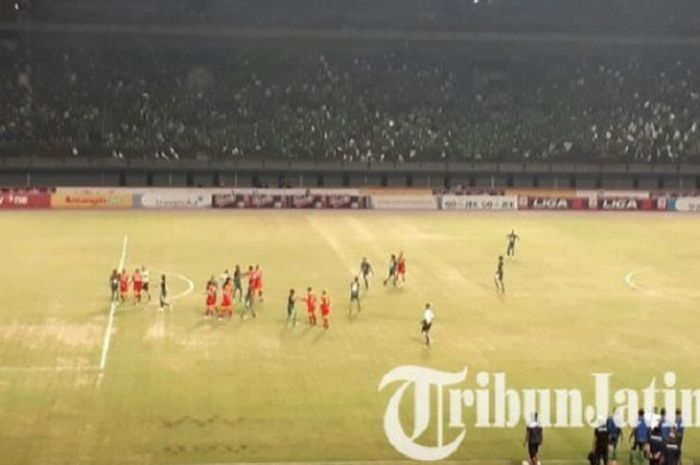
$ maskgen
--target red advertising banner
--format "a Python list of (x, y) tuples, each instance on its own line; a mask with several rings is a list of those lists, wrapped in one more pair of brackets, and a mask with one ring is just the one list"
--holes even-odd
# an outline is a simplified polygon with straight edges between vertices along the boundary
[(31, 209), (50, 208), (51, 204), (51, 195), (46, 193), (14, 193), (2, 192), (0, 195), (0, 209)]
[(520, 196), (518, 200), (518, 209), (541, 210), (579, 210), (588, 209), (589, 203), (589, 198), (563, 197), (544, 197)]
[(666, 210), (666, 203), (665, 198), (649, 198), (645, 199), (625, 198), (599, 198), (597, 206), (599, 210), (612, 211), (635, 211), (640, 210), (644, 211), (661, 210)]

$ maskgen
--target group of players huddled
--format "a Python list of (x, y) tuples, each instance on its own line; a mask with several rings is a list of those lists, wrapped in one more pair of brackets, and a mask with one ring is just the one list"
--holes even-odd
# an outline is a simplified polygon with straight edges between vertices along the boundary
[[(263, 300), (263, 273), (260, 265), (250, 265), (245, 273), (241, 270), (240, 265), (236, 265), (232, 274), (226, 269), (218, 280), (213, 274), (207, 282), (205, 290), (205, 310), (204, 314), (205, 320), (216, 316), (220, 320), (233, 318), (233, 306), (236, 299), (245, 305), (240, 314), (240, 318), (246, 318), (249, 314), (256, 319), (255, 305)], [(247, 288), (244, 294), (242, 283), (243, 278), (247, 278)]]
[[(132, 291), (134, 305), (140, 304), (144, 293), (149, 303), (151, 301), (150, 284), (150, 272), (144, 264), (140, 268), (136, 268), (130, 276), (126, 269), (119, 270), (114, 269), (109, 277), (112, 303), (126, 303), (128, 299), (130, 284)], [(173, 309), (168, 300), (168, 295), (166, 278), (165, 274), (161, 275), (160, 286), (159, 305), (161, 309)]]

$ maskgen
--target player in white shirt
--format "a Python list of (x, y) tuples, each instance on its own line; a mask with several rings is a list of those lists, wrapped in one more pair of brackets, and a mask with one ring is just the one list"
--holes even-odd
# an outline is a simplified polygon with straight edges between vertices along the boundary
[(149, 285), (149, 272), (145, 266), (146, 265), (142, 265), (141, 269), (142, 285), (142, 290), (147, 294), (149, 302), (151, 299), (151, 297)]
[(424, 308), (423, 314), (421, 330), (421, 334), (424, 336), (426, 345), (430, 346), (431, 342), (430, 333), (435, 316), (430, 303), (426, 303), (425, 310)]

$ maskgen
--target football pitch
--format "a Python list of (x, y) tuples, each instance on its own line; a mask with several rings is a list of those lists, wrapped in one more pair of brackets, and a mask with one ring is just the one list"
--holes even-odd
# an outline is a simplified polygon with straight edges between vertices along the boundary
[[(509, 387), (578, 388), (586, 395), (593, 391), (592, 373), (612, 373), (613, 385), (642, 389), (669, 370), (676, 371), (679, 386), (700, 387), (700, 342), (697, 325), (700, 308), (700, 217), (666, 214), (541, 213), (493, 214), (282, 211), (268, 212), (43, 212), (0, 214), (0, 290), (0, 464), (197, 464), (247, 462), (393, 462), (407, 460), (388, 443), (382, 420), (392, 390), (377, 391), (383, 375), (399, 365), (418, 365), (451, 372), (469, 368), (471, 388), (475, 371), (507, 374)], [(260, 264), (264, 272), (264, 302), (257, 305), (257, 319), (204, 320), (204, 287), (209, 276), (233, 267)], [(122, 259), (129, 273), (142, 264), (150, 268), (153, 302), (157, 302), (157, 276), (167, 274), (174, 310), (161, 312), (155, 304), (110, 306), (108, 277)], [(522, 424), (513, 429), (475, 428), (468, 421), (466, 440), (449, 460), (518, 462), (525, 458)], [(287, 292), (293, 287), (301, 298), (307, 286), (328, 290), (333, 304), (330, 330), (307, 326), (303, 301), (297, 303), (298, 326), (285, 328)], [(591, 428), (546, 429), (541, 458), (583, 462), (591, 445)], [(362, 295), (362, 313), (348, 317), (348, 287), (365, 255), (376, 269), (370, 291)], [(516, 258), (505, 262), (505, 296), (495, 292), (493, 280), (498, 255), (505, 254), (506, 234), (514, 227), (520, 236)], [(406, 285), (383, 287), (389, 255), (401, 251), (408, 257)], [(422, 308), (427, 301), (435, 307), (434, 345), (425, 348), (419, 330)], [(689, 428), (684, 445), (684, 458), (700, 460), (696, 431)], [(620, 462), (626, 463), (629, 447), (624, 440)]]

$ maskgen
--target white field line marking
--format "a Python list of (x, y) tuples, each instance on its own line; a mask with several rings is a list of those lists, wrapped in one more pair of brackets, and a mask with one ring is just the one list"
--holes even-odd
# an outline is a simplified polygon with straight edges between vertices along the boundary
[(635, 290), (640, 291), (649, 295), (661, 298), (676, 300), (687, 302), (692, 302), (692, 299), (686, 298), (688, 297), (678, 296), (664, 292), (660, 292), (643, 286), (636, 283), (635, 276), (652, 271), (652, 268), (645, 268), (643, 269), (635, 270), (628, 273), (625, 277), (625, 281), (627, 285), (631, 288)]
[(643, 269), (630, 271), (625, 277), (625, 281), (628, 286), (633, 289), (643, 291), (645, 292), (649, 290), (639, 285), (635, 282), (634, 277), (640, 274), (645, 273), (651, 271), (651, 268), (645, 268)]
[(0, 367), (0, 372), (57, 372), (72, 371), (70, 372), (79, 371), (96, 371), (100, 368), (96, 365), (88, 365), (82, 366), (78, 365), (74, 366), (66, 365), (68, 366), (38, 366), (16, 367)]
[[(114, 322), (114, 316), (117, 305), (117, 301), (113, 301), (111, 304), (108, 318), (108, 322), (106, 327), (100, 362), (99, 365), (99, 370), (102, 371), (106, 368), (107, 357), (109, 349)], [(117, 270), (122, 270), (124, 267), (128, 242), (128, 236), (124, 235), (121, 255)]]
[[(10, 366), (0, 367), (0, 372), (56, 372), (79, 371), (91, 371), (104, 370), (106, 363), (106, 358), (111, 335), (117, 302), (113, 302), (110, 307), (108, 323), (105, 333), (100, 364), (99, 365), (53, 366), (29, 366), (23, 367), (19, 366), (15, 367)], [(123, 269), (126, 256), (128, 237), (124, 236), (122, 251), (118, 267), (119, 270)]]
[[(186, 276), (180, 273), (169, 272), (157, 269), (152, 270), (154, 271), (158, 271), (157, 275), (162, 274), (173, 276), (183, 281), (187, 284), (187, 289), (179, 293), (173, 295), (167, 299), (171, 302), (178, 300), (187, 296), (193, 292), (195, 286), (193, 280)], [(159, 303), (154, 301), (149, 304), (152, 306), (159, 306)]]

